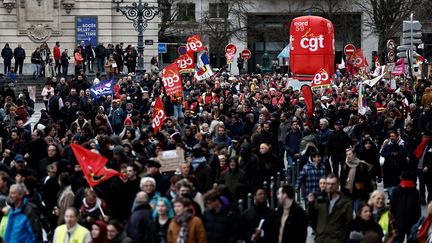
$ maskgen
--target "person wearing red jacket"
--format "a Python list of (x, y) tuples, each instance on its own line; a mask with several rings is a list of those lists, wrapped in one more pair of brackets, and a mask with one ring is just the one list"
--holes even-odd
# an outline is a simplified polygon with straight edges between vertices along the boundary
[(60, 43), (57, 41), (53, 49), (55, 64), (55, 69), (56, 74), (61, 74), (60, 70), (61, 64), (60, 62), (61, 58)]

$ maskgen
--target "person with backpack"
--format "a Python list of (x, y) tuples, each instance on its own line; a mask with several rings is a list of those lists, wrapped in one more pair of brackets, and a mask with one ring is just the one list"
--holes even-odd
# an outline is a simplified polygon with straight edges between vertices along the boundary
[(54, 95), (49, 99), (48, 104), (48, 111), (53, 121), (56, 121), (60, 119), (61, 115), (60, 110), (64, 105), (62, 98), (59, 95), (59, 90), (57, 89), (54, 90)]

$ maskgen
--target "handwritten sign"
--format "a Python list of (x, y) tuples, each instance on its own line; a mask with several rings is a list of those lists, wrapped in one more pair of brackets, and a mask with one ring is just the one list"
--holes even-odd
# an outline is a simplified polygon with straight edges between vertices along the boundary
[(177, 150), (171, 150), (160, 152), (157, 157), (157, 158), (160, 162), (161, 166), (160, 171), (163, 172), (174, 171), (178, 168), (181, 163), (185, 161), (184, 154), (184, 150), (180, 148), (175, 149)]

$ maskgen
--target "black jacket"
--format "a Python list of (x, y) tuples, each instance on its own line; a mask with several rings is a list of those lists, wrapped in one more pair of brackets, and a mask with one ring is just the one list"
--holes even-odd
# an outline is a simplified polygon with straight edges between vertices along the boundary
[(415, 187), (405, 187), (399, 186), (393, 191), (392, 198), (390, 204), (390, 211), (393, 216), (395, 220), (395, 226), (397, 231), (402, 231), (410, 230), (412, 225), (413, 225), (417, 222), (421, 215), (421, 211), (420, 198), (419, 193)]
[(18, 47), (14, 49), (14, 53), (13, 53), (15, 61), (16, 60), (24, 60), (26, 56), (25, 50), (21, 47)]
[(152, 212), (150, 206), (147, 204), (143, 205), (137, 206), (131, 215), (126, 226), (126, 234), (131, 238), (133, 243), (152, 242), (152, 230), (153, 226), (152, 221)]
[(232, 243), (237, 242), (238, 233), (237, 229), (238, 225), (238, 215), (236, 211), (232, 208), (226, 205), (224, 207), (220, 212), (209, 211), (207, 208), (203, 215), (202, 220), (206, 230), (207, 238), (207, 243), (222, 243), (220, 242), (228, 243)]
[(351, 232), (355, 232), (354, 231), (363, 233), (364, 234), (367, 232), (373, 232), (377, 233), (380, 237), (380, 239), (382, 238), (383, 234), (381, 226), (372, 219), (368, 221), (365, 221), (359, 217), (358, 217), (353, 220), (347, 225), (345, 235), (344, 242), (353, 242), (351, 241), (350, 240), (350, 236)]
[(254, 205), (242, 213), (240, 223), (241, 221), (241, 238), (247, 243), (252, 243), (251, 236), (255, 233), (255, 229), (259, 226), (261, 219), (264, 219), (264, 223), (262, 229), (264, 232), (264, 237), (258, 239), (255, 243), (261, 243), (274, 242), (275, 235), (273, 231), (274, 229), (274, 225), (275, 221), (276, 213), (265, 204), (260, 205)]
[[(286, 221), (283, 229), (282, 242), (285, 243), (302, 243), (306, 242), (307, 236), (308, 219), (306, 214), (304, 210), (295, 202), (293, 202), (290, 209), (288, 217)], [(283, 213), (283, 208), (279, 208), (276, 212), (276, 216), (274, 230), (275, 228), (274, 239), (274, 243), (278, 242), (279, 233), (279, 229), (281, 225), (281, 221)]]
[(4, 47), (6, 48), (3, 48), (1, 54), (2, 58), (6, 61), (11, 61), (11, 60), (13, 57), (12, 49), (8, 47)]

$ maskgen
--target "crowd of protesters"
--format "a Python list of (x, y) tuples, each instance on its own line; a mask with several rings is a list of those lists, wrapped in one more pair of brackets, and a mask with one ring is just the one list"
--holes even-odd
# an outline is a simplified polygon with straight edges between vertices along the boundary
[[(54, 50), (55, 70), (49, 77), (42, 93), (45, 105), (39, 121), (32, 127), (29, 123), (35, 104), (26, 90), (16, 94), (7, 89), (3, 90), (0, 111), (1, 160), (0, 165), (0, 236), (7, 242), (137, 242), (197, 243), (254, 242), (305, 242), (311, 230), (316, 242), (402, 242), (406, 239), (411, 241), (432, 242), (432, 203), (423, 222), (421, 207), (432, 200), (432, 112), (432, 77), (422, 80), (397, 78), (396, 89), (385, 79), (364, 90), (367, 108), (366, 114), (358, 114), (358, 84), (363, 78), (341, 70), (332, 87), (315, 93), (313, 116), (308, 115), (305, 98), (302, 93), (289, 85), (288, 77), (279, 73), (231, 75), (223, 70), (207, 80), (199, 81), (188, 75), (183, 75), (183, 95), (166, 97), (160, 75), (148, 73), (137, 79), (131, 65), (128, 75), (117, 75), (113, 94), (94, 99), (88, 88), (102, 81), (100, 75), (91, 80), (86, 76), (86, 68), (91, 69), (95, 59), (100, 72), (106, 71), (101, 64), (114, 57), (100, 46), (90, 52), (83, 46), (75, 52), (76, 75), (70, 79), (60, 73), (58, 50)], [(114, 177), (90, 189), (70, 145), (78, 144), (109, 159), (106, 167), (120, 171), (125, 177)], [(176, 171), (162, 172), (163, 166), (157, 157), (160, 152), (181, 148), (185, 154)], [(155, 134), (152, 127), (152, 113), (155, 99), (161, 95), (167, 117), (160, 131)], [(124, 72), (122, 66), (128, 60), (120, 60), (111, 76)], [(298, 168), (294, 181), (288, 174)], [(269, 183), (276, 181), (275, 190), (270, 190)], [(377, 185), (383, 182), (384, 190), (380, 190)]]

